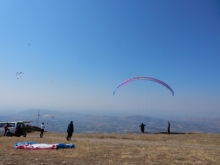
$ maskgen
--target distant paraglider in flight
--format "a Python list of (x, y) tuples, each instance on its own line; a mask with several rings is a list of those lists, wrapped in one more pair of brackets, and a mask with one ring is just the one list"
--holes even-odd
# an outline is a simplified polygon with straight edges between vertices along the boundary
[(22, 78), (17, 76), (25, 73), (22, 72), (16, 72), (16, 75), (17, 79), (18, 79)]
[(146, 80), (156, 82), (162, 85), (168, 89), (169, 89), (173, 96), (174, 96), (174, 92), (169, 85), (168, 85), (162, 81), (154, 78), (146, 77), (133, 77), (135, 78), (131, 78), (124, 81), (120, 84), (114, 89), (113, 94), (114, 95), (117, 89), (126, 84), (133, 81), (138, 80)]
[(48, 114), (49, 115), (44, 115), (44, 117), (50, 117), (54, 118), (52, 115)]
[(19, 74), (25, 74), (22, 72), (16, 72), (16, 76)]

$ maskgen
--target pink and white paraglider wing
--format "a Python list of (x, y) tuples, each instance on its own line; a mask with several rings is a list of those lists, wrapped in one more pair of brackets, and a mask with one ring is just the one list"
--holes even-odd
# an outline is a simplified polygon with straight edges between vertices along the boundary
[(156, 82), (162, 85), (168, 89), (169, 89), (173, 96), (174, 96), (174, 92), (171, 87), (162, 81), (154, 78), (148, 77), (133, 77), (135, 78), (131, 78), (124, 81), (120, 84), (114, 89), (113, 94), (114, 95), (117, 89), (126, 84), (135, 80), (147, 80), (151, 81)]

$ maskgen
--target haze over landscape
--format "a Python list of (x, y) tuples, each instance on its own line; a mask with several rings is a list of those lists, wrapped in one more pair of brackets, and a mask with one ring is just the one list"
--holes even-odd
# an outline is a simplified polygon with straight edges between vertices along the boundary
[[(7, 114), (12, 114), (31, 109), (37, 110), (44, 109), (60, 112), (75, 112), (99, 116), (105, 115), (118, 116), (130, 116), (135, 115), (151, 117), (162, 119), (193, 118), (200, 118), (219, 119), (220, 109), (220, 3), (216, 1), (195, 0), (165, 1), (147, 1), (143, 0), (137, 1), (114, 0), (108, 1), (64, 1), (51, 0), (47, 1), (0, 1), (0, 78), (1, 91), (0, 96), (0, 116)], [(165, 87), (150, 81), (136, 81), (125, 85), (118, 90), (113, 97), (112, 91), (124, 80), (138, 76), (144, 76), (156, 78), (168, 84), (174, 90), (174, 97)], [(18, 71), (23, 73), (15, 75)]]
[[(0, 164), (21, 165), (61, 164), (66, 165), (74, 164), (99, 165), (140, 165), (144, 164), (183, 165), (197, 165), (205, 164), (219, 165), (220, 159), (220, 33), (220, 1), (216, 0), (74, 0), (39, 0), (35, 1), (15, 0), (0, 0), (0, 120), (1, 124), (0, 133)], [(71, 120), (74, 125), (74, 131), (72, 136), (72, 129), (67, 129)], [(44, 130), (39, 128), (42, 121), (46, 125)], [(139, 126), (142, 122), (145, 126), (145, 130)], [(25, 121), (25, 126), (20, 122), (15, 121)], [(67, 145), (75, 148), (66, 148)], [(15, 147), (19, 142), (21, 146)], [(64, 147), (58, 149), (58, 145)]]

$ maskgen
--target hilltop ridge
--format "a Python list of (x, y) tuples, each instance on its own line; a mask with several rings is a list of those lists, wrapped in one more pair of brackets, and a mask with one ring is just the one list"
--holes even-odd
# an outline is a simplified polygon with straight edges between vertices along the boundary
[[(61, 112), (49, 110), (40, 110), (39, 124), (43, 121), (45, 122), (46, 130), (52, 132), (66, 132), (66, 129), (69, 122), (72, 121), (74, 122), (75, 132), (80, 133), (140, 133), (140, 129), (139, 126), (142, 122), (146, 124), (146, 129), (145, 127), (146, 132), (152, 133), (161, 132), (166, 132), (167, 128), (167, 124), (168, 120), (156, 118), (145, 116), (136, 115), (128, 116), (114, 116), (102, 115), (102, 116), (87, 114), (82, 114), (75, 112)], [(212, 118), (214, 119), (206, 118), (193, 118), (195, 119), (189, 118), (191, 119), (184, 119), (176, 121), (174, 120), (170, 120), (171, 126), (171, 132), (195, 132), (216, 133), (220, 133), (220, 118)], [(30, 120), (32, 126), (37, 126), (37, 117), (32, 115), (37, 113), (37, 110), (31, 109), (32, 110), (27, 110), (16, 113), (13, 115), (8, 115), (0, 116), (0, 120), (4, 121)], [(42, 117), (47, 114), (52, 114), (55, 118), (46, 117)]]

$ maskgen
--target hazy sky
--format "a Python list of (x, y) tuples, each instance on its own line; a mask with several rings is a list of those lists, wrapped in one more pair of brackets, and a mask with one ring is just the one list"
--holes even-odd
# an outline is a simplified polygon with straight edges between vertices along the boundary
[[(0, 109), (1, 113), (7, 110), (45, 109), (65, 111), (95, 112), (99, 114), (116, 114), (120, 113), (152, 116), (157, 115), (165, 116), (174, 115), (205, 116), (213, 116), (220, 115), (220, 1), (200, 0), (141, 0), (137, 1), (133, 0), (55, 0), (21, 1), (3, 0), (0, 3), (0, 78)], [(171, 94), (169, 90), (159, 84), (149, 81), (136, 81), (119, 88), (113, 97), (112, 93), (115, 87), (125, 80), (137, 76), (146, 76), (160, 79), (169, 85), (174, 90), (175, 96)], [(16, 76), (16, 71), (25, 73)]]

